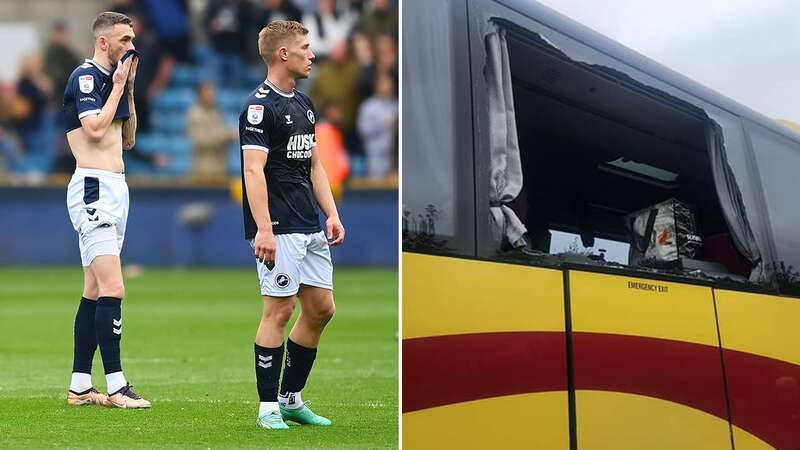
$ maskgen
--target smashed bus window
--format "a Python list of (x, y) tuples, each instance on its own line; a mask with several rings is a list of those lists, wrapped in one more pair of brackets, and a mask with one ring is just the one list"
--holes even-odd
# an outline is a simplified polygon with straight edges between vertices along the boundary
[[(737, 177), (728, 161), (729, 150), (737, 157), (741, 150), (728, 147), (741, 144), (737, 138), (728, 143), (722, 126), (703, 109), (652, 86), (645, 85), (616, 68), (573, 59), (545, 38), (504, 21), (496, 21), (486, 37), (487, 79), (490, 117), (492, 174), (489, 203), (499, 245), (498, 258), (531, 258), (553, 263), (564, 261), (668, 272), (676, 275), (746, 283), (766, 283), (768, 269), (762, 254), (771, 252), (763, 238), (757, 240), (752, 225), (759, 212), (747, 210)], [(554, 231), (574, 235), (581, 249), (602, 249), (594, 243), (600, 239), (628, 247), (628, 258), (606, 259), (606, 252), (569, 252), (553, 246)]]

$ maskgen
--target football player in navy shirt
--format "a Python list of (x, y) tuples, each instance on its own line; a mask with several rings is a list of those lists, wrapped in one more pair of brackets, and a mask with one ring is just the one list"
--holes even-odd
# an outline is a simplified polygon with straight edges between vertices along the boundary
[[(69, 405), (97, 404), (121, 408), (148, 408), (150, 403), (133, 392), (122, 371), (120, 352), (122, 332), (121, 306), (124, 290), (120, 259), (128, 213), (129, 193), (124, 174), (123, 149), (129, 150), (134, 146), (137, 122), (133, 91), (138, 62), (133, 43), (134, 35), (131, 19), (121, 13), (105, 12), (97, 16), (92, 27), (95, 39), (94, 55), (73, 71), (65, 88), (63, 109), (66, 137), (76, 161), (76, 169), (67, 189), (67, 202), (70, 218), (77, 233), (84, 275), (84, 288), (74, 325), (74, 348), (73, 371), (67, 399)], [(92, 385), (91, 373), (93, 356), (99, 346), (105, 370), (108, 396), (101, 394)]]
[[(259, 34), (259, 51), (268, 68), (268, 77), (247, 99), (239, 119), (244, 197), (243, 202), (245, 236), (254, 249), (264, 307), (254, 346), (257, 389), (260, 400), (257, 425), (262, 428), (285, 429), (287, 420), (310, 425), (328, 426), (332, 421), (312, 412), (300, 396), (313, 364), (322, 332), (334, 313), (332, 265), (329, 247), (343, 243), (345, 231), (339, 218), (325, 171), (315, 150), (315, 130), (316, 112), (310, 98), (295, 89), (296, 80), (308, 77), (314, 56), (306, 36), (309, 31), (299, 23), (292, 21), (272, 21)], [(299, 299), (301, 311), (289, 334), (284, 353), (284, 333), (295, 306), (295, 298)], [(278, 383), (285, 354), (285, 366), (279, 392)], [(323, 228), (320, 223), (319, 210), (327, 217)]]

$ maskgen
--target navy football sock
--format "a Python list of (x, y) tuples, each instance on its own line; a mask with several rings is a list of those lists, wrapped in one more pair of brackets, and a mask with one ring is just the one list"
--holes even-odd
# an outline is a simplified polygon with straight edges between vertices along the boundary
[(260, 402), (277, 402), (278, 387), (282, 360), (284, 351), (283, 344), (279, 347), (271, 348), (264, 347), (254, 344), (255, 358), (256, 382)]
[(76, 315), (74, 325), (74, 339), (73, 372), (91, 374), (93, 357), (97, 346), (97, 342), (95, 330), (95, 314), (97, 305), (97, 301), (82, 297)]
[(95, 315), (95, 330), (97, 339), (100, 349), (104, 367), (105, 374), (108, 374), (122, 371), (120, 356), (120, 345), (122, 329), (121, 312), (121, 299), (113, 297), (100, 297), (97, 303), (97, 307)]
[(285, 396), (290, 393), (300, 392), (304, 388), (316, 357), (317, 349), (304, 347), (288, 339), (286, 346), (286, 364), (280, 390), (281, 394)]

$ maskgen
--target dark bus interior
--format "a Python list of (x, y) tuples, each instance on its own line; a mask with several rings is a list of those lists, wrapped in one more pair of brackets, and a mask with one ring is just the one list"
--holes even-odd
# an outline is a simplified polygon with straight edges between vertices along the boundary
[[(730, 253), (733, 247), (714, 186), (708, 150), (714, 131), (710, 120), (702, 110), (668, 94), (640, 83), (612, 68), (575, 61), (533, 33), (507, 33), (514, 96), (517, 128), (523, 169), (523, 188), (513, 207), (528, 229), (533, 248), (542, 252), (550, 252), (550, 229), (579, 234), (584, 246), (591, 247), (596, 237), (627, 243), (631, 238), (624, 216), (673, 197), (689, 205), (695, 213), (697, 229), (705, 244), (728, 246), (723, 253)], [(725, 271), (746, 276), (748, 270), (724, 260)], [(719, 260), (718, 250), (699, 255), (699, 259)]]

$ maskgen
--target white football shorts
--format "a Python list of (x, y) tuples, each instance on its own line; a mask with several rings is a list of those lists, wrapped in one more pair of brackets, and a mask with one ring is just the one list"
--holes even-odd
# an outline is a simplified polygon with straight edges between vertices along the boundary
[[(276, 260), (271, 270), (263, 263), (257, 260), (257, 267), (261, 291), (261, 295), (279, 297), (294, 296), (298, 291), (301, 284), (333, 290), (333, 269), (329, 246), (324, 231), (311, 234), (294, 233), (275, 235), (276, 243)], [(251, 247), (254, 247), (254, 240), (250, 240)]]
[(119, 256), (123, 245), (129, 206), (129, 193), (124, 174), (95, 169), (88, 169), (77, 167), (67, 189), (67, 205), (71, 221), (78, 234), (82, 266), (88, 267), (98, 255), (110, 255)]

